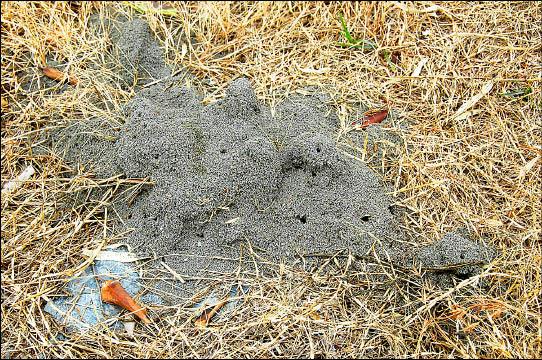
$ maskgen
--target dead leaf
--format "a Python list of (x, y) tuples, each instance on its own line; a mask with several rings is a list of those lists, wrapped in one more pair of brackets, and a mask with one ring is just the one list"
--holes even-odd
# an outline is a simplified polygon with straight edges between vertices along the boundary
[(492, 81), (489, 81), (483, 86), (480, 92), (472, 97), (461, 106), (454, 115), (453, 118), (456, 119), (466, 111), (476, 104), (479, 100), (490, 92), (494, 85)]
[(131, 321), (129, 322), (124, 322), (123, 324), (125, 329), (127, 333), (127, 336), (132, 338), (134, 337), (135, 323), (136, 322)]
[(9, 193), (13, 191), (19, 187), (35, 173), (35, 170), (32, 165), (29, 165), (16, 179), (12, 180), (5, 184), (2, 190), (2, 193)]
[(388, 110), (386, 109), (381, 110), (379, 109), (372, 109), (364, 113), (364, 117), (362, 123), (358, 125), (355, 121), (351, 124), (360, 129), (361, 129), (365, 128), (372, 124), (375, 124), (380, 123), (386, 118), (388, 114)]
[(413, 7), (409, 7), (405, 4), (394, 1), (393, 4), (400, 9), (409, 13), (420, 13), (418, 14), (425, 13), (431, 13), (436, 12), (444, 9), (437, 5), (433, 5), (426, 8), (420, 9)]
[(418, 77), (420, 74), (425, 64), (428, 62), (429, 58), (425, 58), (425, 57), (421, 59), (417, 66), (412, 73), (411, 77)]
[(530, 172), (536, 163), (540, 160), (541, 156), (539, 155), (536, 156), (536, 157), (532, 159), (521, 169), (519, 174), (519, 178), (522, 179)]
[(70, 84), (74, 86), (77, 85), (77, 79), (74, 77), (70, 77), (64, 73), (52, 67), (45, 67), (41, 69), (44, 75), (49, 78), (58, 81), (64, 81), (67, 79), (69, 83)]
[(445, 9), (438, 5), (432, 5), (428, 7), (421, 9), (420, 9), (413, 7), (408, 7), (407, 4), (402, 3), (395, 1), (392, 3), (398, 8), (409, 13), (418, 14), (422, 14), (426, 13), (431, 16), (436, 17), (438, 12), (442, 12), (446, 17), (451, 18), (456, 16), (450, 13)]
[(147, 316), (147, 310), (136, 303), (133, 299), (128, 293), (121, 285), (120, 281), (116, 280), (107, 280), (102, 287), (101, 292), (101, 298), (103, 302), (119, 306), (127, 310), (135, 315), (146, 324), (150, 324), (151, 320)]
[[(101, 260), (121, 262), (123, 263), (134, 262), (145, 259), (149, 257), (137, 257), (133, 254), (125, 252), (105, 251), (101, 251), (93, 258), (96, 260)], [(94, 255), (94, 251), (89, 249), (83, 249), (82, 253), (84, 256), (91, 257)]]

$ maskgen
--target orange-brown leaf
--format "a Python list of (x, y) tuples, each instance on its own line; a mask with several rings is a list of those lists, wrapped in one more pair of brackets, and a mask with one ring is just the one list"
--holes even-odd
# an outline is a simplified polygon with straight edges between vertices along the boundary
[(364, 118), (364, 120), (361, 125), (361, 128), (364, 128), (372, 124), (375, 124), (380, 123), (386, 118), (388, 114), (388, 109), (383, 109), (385, 110), (379, 110), (375, 112), (367, 113), (366, 114)]
[(135, 314), (139, 318), (146, 324), (152, 323), (151, 322), (146, 315), (147, 313), (146, 309), (137, 304), (133, 299), (122, 286), (118, 280), (107, 280), (102, 287), (101, 292), (101, 297), (102, 301), (111, 304), (119, 306)]
[(388, 114), (388, 110), (386, 109), (372, 109), (365, 112), (360, 124), (356, 121), (351, 124), (354, 126), (359, 128), (357, 129), (362, 129), (367, 127), (372, 124), (375, 124), (380, 123), (386, 118)]
[(43, 70), (41, 71), (45, 74), (44, 75), (51, 79), (58, 81), (63, 81), (67, 79), (70, 84), (75, 86), (76, 84), (77, 86), (77, 81), (74, 77), (70, 77), (68, 76), (64, 73), (52, 67), (45, 67), (41, 69)]

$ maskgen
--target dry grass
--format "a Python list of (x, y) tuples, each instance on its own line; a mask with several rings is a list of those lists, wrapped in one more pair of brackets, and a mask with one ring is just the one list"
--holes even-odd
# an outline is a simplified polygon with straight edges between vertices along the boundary
[[(542, 167), (541, 92), (542, 9), (538, 2), (490, 3), (443, 3), (438, 10), (425, 11), (431, 3), (399, 5), (392, 3), (178, 3), (176, 18), (147, 13), (145, 17), (160, 38), (172, 66), (182, 65), (207, 82), (207, 102), (220, 97), (228, 81), (243, 74), (252, 80), (259, 96), (273, 106), (287, 94), (309, 85), (320, 86), (332, 95), (340, 117), (346, 118), (359, 102), (374, 107), (386, 102), (412, 125), (404, 135), (410, 146), (388, 169), (384, 179), (394, 185), (398, 203), (409, 210), (406, 220), (409, 231), (422, 243), (433, 241), (447, 231), (463, 225), (478, 238), (498, 248), (501, 254), (480, 276), (465, 280), (452, 289), (434, 289), (412, 270), (404, 273), (377, 262), (369, 270), (388, 274), (387, 286), (367, 281), (362, 263), (338, 256), (314, 275), (279, 265), (270, 265), (274, 273), (265, 276), (251, 269), (224, 277), (223, 282), (242, 280), (253, 288), (235, 314), (203, 330), (196, 329), (186, 306), (153, 309), (156, 323), (148, 328), (137, 327), (134, 338), (103, 331), (56, 339), (63, 328), (42, 311), (45, 297), (61, 293), (66, 280), (86, 265), (81, 249), (98, 247), (117, 239), (108, 238), (108, 202), (126, 179), (95, 180), (87, 169), (77, 169), (78, 176), (71, 176), (60, 158), (32, 154), (30, 147), (37, 130), (96, 115), (121, 122), (120, 106), (134, 94), (116, 86), (116, 75), (102, 63), (107, 41), (88, 32), (86, 25), (91, 12), (104, 12), (107, 5), (99, 3), (4, 3), (2, 10), (2, 182), (15, 178), (29, 163), (38, 170), (31, 180), (9, 195), (2, 193), (2, 357), (135, 357), (191, 356), (196, 357), (352, 357), (375, 356), (418, 357), (540, 357), (542, 353), (542, 313), (541, 176)], [(56, 95), (40, 86), (25, 91), (24, 82), (43, 82), (37, 66), (44, 66), (47, 58), (66, 63), (80, 84)], [(377, 42), (377, 50), (365, 51), (338, 47), (341, 11), (355, 37)], [(70, 209), (61, 209), (63, 199), (75, 194), (83, 196), (96, 186), (108, 190), (100, 203), (84, 202)], [(453, 118), (457, 110), (491, 81), (494, 87), (472, 107), (472, 117)], [(502, 96), (506, 90), (531, 87), (533, 93), (523, 98)], [(178, 34), (192, 34), (198, 43), (181, 45)], [(410, 76), (423, 58), (429, 59), (418, 77)], [(491, 287), (482, 293), (474, 284), (482, 277)], [(118, 3), (113, 7), (131, 16), (133, 9)], [(98, 81), (90, 63), (104, 69)], [(397, 63), (390, 65), (384, 55), (386, 49)], [(249, 252), (243, 258), (249, 264), (253, 255)]]

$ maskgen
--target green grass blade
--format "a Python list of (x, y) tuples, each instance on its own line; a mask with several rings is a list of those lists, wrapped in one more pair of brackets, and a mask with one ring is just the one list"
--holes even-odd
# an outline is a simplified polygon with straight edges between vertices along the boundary
[(356, 40), (352, 37), (349, 31), (345, 20), (342, 14), (340, 13), (339, 12), (339, 16), (341, 23), (343, 31), (343, 34), (348, 41), (349, 42), (353, 44), (356, 44)]
[(502, 94), (503, 96), (514, 97), (519, 97), (527, 95), (531, 93), (532, 92), (532, 88), (530, 87), (524, 87), (526, 88), (521, 88), (508, 91)]

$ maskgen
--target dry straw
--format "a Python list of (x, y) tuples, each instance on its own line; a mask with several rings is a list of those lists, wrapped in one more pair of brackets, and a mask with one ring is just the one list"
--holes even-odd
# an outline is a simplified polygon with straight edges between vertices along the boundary
[[(341, 253), (313, 274), (279, 264), (269, 265), (273, 273), (264, 275), (250, 265), (255, 254), (245, 248), (238, 273), (223, 276), (217, 283), (247, 282), (252, 290), (230, 317), (215, 320), (203, 329), (193, 326), (193, 312), (185, 306), (153, 308), (150, 312), (156, 327), (136, 327), (133, 336), (111, 333), (105, 325), (89, 333), (60, 336), (63, 327), (42, 310), (46, 298), (62, 294), (67, 280), (88, 265), (82, 250), (99, 248), (120, 239), (107, 237), (110, 224), (107, 204), (123, 187), (140, 181), (117, 178), (95, 179), (87, 168), (78, 168), (74, 177), (59, 157), (33, 154), (30, 146), (39, 130), (95, 116), (122, 123), (121, 107), (134, 93), (117, 86), (117, 74), (104, 64), (109, 39), (91, 34), (87, 25), (92, 12), (106, 17), (109, 7), (133, 17), (137, 11), (128, 5), (81, 2), (2, 2), (2, 183), (15, 179), (31, 164), (37, 172), (9, 194), (2, 194), (1, 232), (2, 300), (2, 357), (185, 357), (361, 357), (372, 356), (421, 357), (540, 357), (542, 353), (541, 293), (542, 289), (541, 198), (542, 135), (540, 122), (541, 38), (542, 10), (538, 2), (429, 3), (237, 2), (174, 3), (175, 16), (152, 11), (143, 15), (157, 35), (173, 67), (185, 66), (201, 80), (209, 102), (222, 96), (225, 85), (236, 76), (248, 76), (254, 84), (259, 97), (272, 106), (289, 94), (309, 85), (318, 86), (333, 96), (333, 104), (343, 119), (360, 103), (373, 108), (388, 105), (411, 125), (403, 135), (410, 145), (397, 160), (386, 165), (383, 179), (393, 184), (397, 204), (407, 209), (405, 217), (408, 230), (420, 244), (431, 242), (447, 231), (462, 225), (478, 239), (499, 248), (501, 255), (479, 276), (461, 281), (452, 289), (435, 289), (414, 270), (396, 270), (377, 258), (363, 262)], [(39, 69), (52, 60), (66, 65), (62, 70), (78, 78), (78, 84), (61, 93), (48, 88)], [(342, 47), (340, 12), (354, 38), (373, 41), (377, 48), (370, 50)], [(90, 190), (99, 186), (105, 191), (101, 201), (85, 201)], [(369, 280), (368, 271), (385, 274), (381, 284)], [(474, 285), (482, 279), (491, 287), (481, 293)], [(75, 194), (83, 201), (64, 207)], [(195, 41), (189, 42), (181, 34), (190, 34)]]

